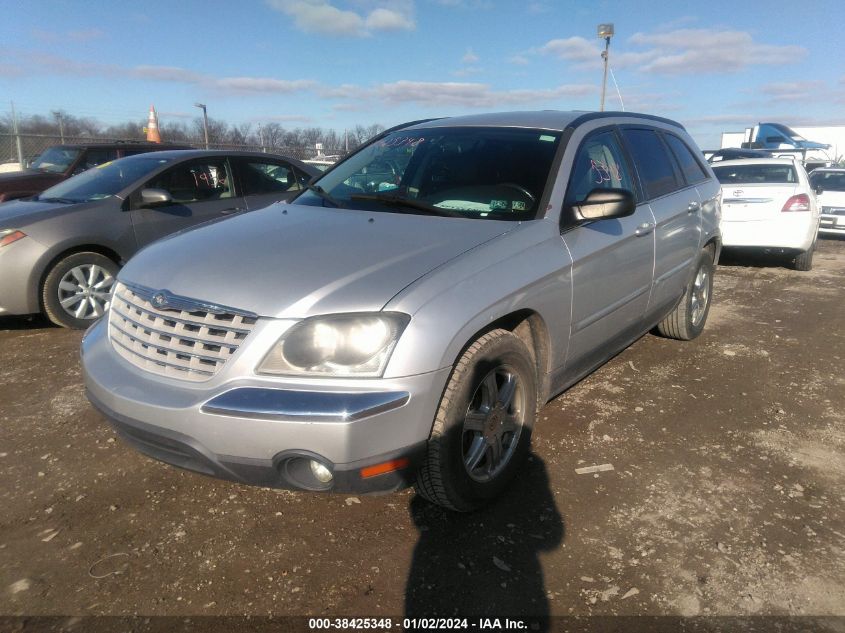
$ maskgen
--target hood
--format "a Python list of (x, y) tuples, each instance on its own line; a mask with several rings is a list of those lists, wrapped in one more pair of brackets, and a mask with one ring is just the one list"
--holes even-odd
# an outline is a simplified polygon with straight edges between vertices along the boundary
[(65, 179), (64, 175), (34, 170), (23, 170), (25, 171), (9, 172), (0, 174), (0, 192), (13, 191), (23, 188), (29, 189), (33, 187), (44, 189)]
[(166, 289), (175, 294), (249, 311), (268, 317), (301, 318), (318, 314), (380, 310), (393, 296), (426, 273), (461, 254), (512, 229), (517, 223), (511, 222), (362, 211), (282, 204), (277, 204), (158, 241), (135, 256), (121, 272), (119, 279), (157, 290)]
[(31, 200), (13, 200), (5, 203), (0, 203), (0, 228), (22, 228), (47, 216), (51, 216), (64, 211), (72, 211), (77, 210), (83, 206), (91, 206), (92, 203), (87, 203), (68, 204), (52, 202), (46, 202)]

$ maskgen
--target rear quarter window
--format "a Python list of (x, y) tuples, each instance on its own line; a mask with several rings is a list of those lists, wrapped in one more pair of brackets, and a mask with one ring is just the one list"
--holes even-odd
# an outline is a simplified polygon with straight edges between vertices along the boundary
[(701, 164), (693, 152), (681, 138), (671, 134), (665, 134), (664, 137), (672, 152), (676, 158), (686, 181), (690, 184), (694, 184), (706, 180), (708, 176)]
[(671, 193), (679, 188), (671, 158), (668, 154), (666, 148), (654, 130), (629, 128), (621, 130), (633, 159), (647, 198), (652, 199)]

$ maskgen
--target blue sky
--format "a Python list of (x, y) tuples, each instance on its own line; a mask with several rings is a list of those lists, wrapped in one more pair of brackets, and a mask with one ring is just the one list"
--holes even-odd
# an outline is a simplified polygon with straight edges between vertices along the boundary
[[(347, 125), (379, 123), (388, 126), (416, 118), (488, 111), (539, 109), (598, 109), (601, 80), (600, 40), (595, 36), (597, 23), (614, 22), (610, 61), (626, 109), (668, 116), (684, 123), (703, 148), (718, 145), (720, 130), (741, 130), (761, 120), (776, 120), (790, 125), (845, 124), (845, 57), (840, 32), (845, 22), (845, 3), (820, 0), (800, 3), (781, 1), (636, 2), (524, 0), (290, 0), (94, 2), (6, 0), (0, 25), (0, 113), (13, 101), (24, 114), (45, 114), (57, 109), (111, 123), (142, 119), (153, 102), (162, 121), (192, 120), (199, 112), (192, 104), (206, 102), (210, 116), (236, 123), (278, 122), (287, 127), (318, 126), (342, 131)], [(616, 90), (609, 79), (607, 109), (621, 108)]]

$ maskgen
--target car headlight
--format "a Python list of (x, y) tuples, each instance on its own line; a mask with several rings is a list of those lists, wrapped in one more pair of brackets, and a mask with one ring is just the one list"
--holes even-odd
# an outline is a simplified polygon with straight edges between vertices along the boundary
[(357, 313), (324, 316), (308, 318), (291, 327), (278, 341), (259, 365), (257, 371), (263, 374), (306, 376), (355, 377), (377, 377), (382, 375), (391, 353), (411, 317), (400, 313)]
[(25, 237), (26, 237), (26, 234), (19, 230), (15, 229), (0, 229), (0, 247), (8, 245)]

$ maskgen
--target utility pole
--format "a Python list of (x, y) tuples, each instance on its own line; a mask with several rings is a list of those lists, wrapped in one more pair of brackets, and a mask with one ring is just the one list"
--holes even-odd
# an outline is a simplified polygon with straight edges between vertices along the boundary
[(205, 149), (209, 149), (208, 123), (206, 104), (198, 103), (194, 103), (195, 107), (201, 108), (203, 112), (203, 125), (204, 131)]
[(64, 133), (62, 112), (59, 110), (57, 110), (52, 113), (56, 119), (59, 127), (61, 143), (64, 144), (65, 140)]
[(17, 155), (19, 164), (22, 170), (24, 168), (23, 155), (18, 125), (18, 121), (13, 100), (11, 103), (11, 108), (14, 136), (15, 134)]
[(600, 106), (600, 111), (604, 111), (609, 58), (609, 49), (611, 37), (614, 35), (614, 25), (611, 23), (607, 23), (598, 25), (597, 32), (597, 37), (605, 39), (605, 49), (602, 53), (603, 65), (604, 66)]

